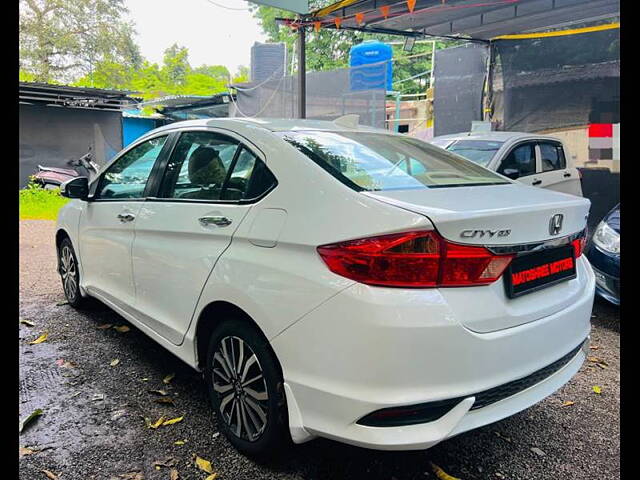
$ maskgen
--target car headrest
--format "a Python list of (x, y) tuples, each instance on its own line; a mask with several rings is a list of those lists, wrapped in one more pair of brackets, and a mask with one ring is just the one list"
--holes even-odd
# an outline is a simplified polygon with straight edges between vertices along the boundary
[(200, 146), (193, 151), (189, 159), (188, 169), (189, 179), (192, 184), (205, 185), (220, 185), (223, 183), (226, 173), (224, 166), (218, 154), (218, 151), (213, 148), (204, 146)]

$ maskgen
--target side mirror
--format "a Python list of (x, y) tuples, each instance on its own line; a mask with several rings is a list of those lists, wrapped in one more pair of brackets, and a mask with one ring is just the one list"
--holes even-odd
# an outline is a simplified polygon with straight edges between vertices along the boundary
[(519, 178), (521, 172), (517, 169), (511, 168), (507, 168), (503, 170), (502, 174), (507, 177), (515, 180), (515, 179)]
[(65, 182), (61, 185), (60, 190), (61, 195), (68, 198), (73, 199), (87, 200), (89, 191), (88, 178), (86, 177), (76, 177)]

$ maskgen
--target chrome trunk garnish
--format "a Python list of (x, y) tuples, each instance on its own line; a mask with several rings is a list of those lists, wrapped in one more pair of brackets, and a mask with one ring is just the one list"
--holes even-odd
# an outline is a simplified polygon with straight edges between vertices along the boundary
[(586, 236), (587, 231), (586, 228), (581, 231), (568, 236), (533, 243), (510, 245), (491, 245), (485, 246), (488, 250), (497, 255), (508, 254), (530, 253), (550, 248), (553, 248), (569, 244), (574, 240), (583, 236)]

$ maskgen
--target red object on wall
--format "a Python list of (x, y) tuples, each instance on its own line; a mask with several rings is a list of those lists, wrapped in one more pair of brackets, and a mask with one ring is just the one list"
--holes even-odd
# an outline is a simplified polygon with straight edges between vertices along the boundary
[(613, 124), (589, 124), (589, 137), (613, 137)]

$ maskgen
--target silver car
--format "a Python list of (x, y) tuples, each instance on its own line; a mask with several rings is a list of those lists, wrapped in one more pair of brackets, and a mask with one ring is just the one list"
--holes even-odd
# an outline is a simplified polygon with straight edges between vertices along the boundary
[(581, 179), (580, 171), (572, 165), (565, 146), (560, 139), (550, 136), (516, 132), (466, 132), (435, 137), (430, 143), (460, 155), (480, 165), (526, 184), (570, 194), (582, 196)]

